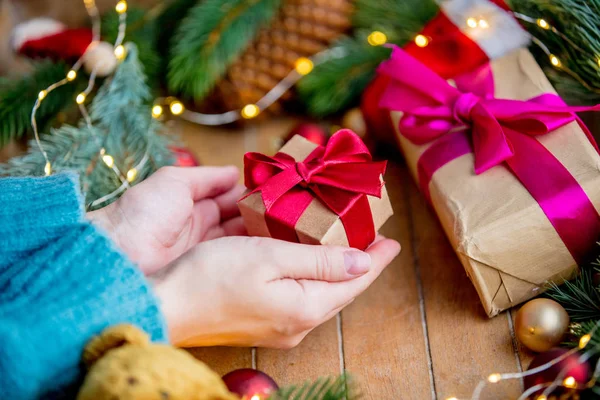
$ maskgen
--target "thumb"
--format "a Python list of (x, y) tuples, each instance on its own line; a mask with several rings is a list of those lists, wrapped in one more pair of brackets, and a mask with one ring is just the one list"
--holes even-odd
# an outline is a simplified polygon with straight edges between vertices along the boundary
[(265, 265), (272, 265), (277, 278), (282, 279), (286, 278), (299, 280), (303, 279), (333, 282), (349, 280), (363, 275), (369, 271), (371, 266), (371, 256), (365, 252), (356, 249), (338, 246), (308, 245), (290, 243), (272, 239), (262, 241), (263, 244), (272, 248), (264, 252), (265, 256), (272, 257), (272, 259), (264, 260)]

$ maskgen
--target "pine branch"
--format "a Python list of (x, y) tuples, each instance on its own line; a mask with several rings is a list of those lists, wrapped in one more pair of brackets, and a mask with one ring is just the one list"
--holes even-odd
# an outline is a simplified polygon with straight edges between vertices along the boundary
[(355, 400), (359, 398), (359, 395), (355, 393), (354, 386), (347, 375), (342, 375), (338, 377), (327, 377), (321, 378), (312, 383), (308, 382), (302, 385), (283, 388), (278, 391), (273, 395), (269, 397), (269, 400), (339, 400), (343, 399), (350, 400)]
[(377, 0), (357, 0), (355, 13), (353, 19), (356, 30), (354, 38), (342, 40), (337, 45), (344, 57), (333, 58), (315, 67), (314, 71), (302, 79), (297, 86), (301, 99), (305, 103), (309, 113), (321, 117), (341, 111), (358, 103), (362, 92), (374, 76), (377, 65), (389, 56), (389, 49), (369, 46), (366, 39), (369, 33), (375, 30), (385, 32), (389, 42), (402, 46), (419, 32), (427, 22), (435, 16), (439, 8), (434, 0)]
[[(549, 48), (550, 52), (558, 57), (565, 68), (558, 71), (550, 65), (548, 56), (536, 46), (532, 46), (532, 50), (539, 63), (544, 66), (548, 76), (555, 85), (558, 92), (571, 104), (595, 104), (600, 102), (600, 66), (597, 61), (600, 54), (600, 0), (532, 0), (528, 1), (512, 0), (510, 4), (513, 10), (534, 18), (543, 18), (572, 41), (575, 46), (552, 31), (540, 28), (534, 23), (523, 22), (523, 26), (534, 36), (538, 38)], [(584, 84), (575, 79), (564, 70), (568, 68), (583, 80)]]
[[(79, 173), (87, 204), (112, 192), (121, 186), (121, 182), (112, 169), (108, 168), (99, 158), (99, 152), (103, 147), (114, 159), (114, 163), (123, 174), (137, 165), (137, 181), (143, 180), (158, 168), (172, 163), (172, 155), (167, 146), (171, 140), (159, 134), (161, 125), (151, 117), (149, 101), (149, 91), (138, 59), (135, 45), (127, 44), (127, 59), (122, 62), (111, 79), (106, 80), (91, 104), (92, 128), (82, 122), (76, 127), (65, 125), (42, 138), (42, 145), (48, 156), (54, 172), (73, 170)], [(36, 144), (32, 141), (29, 152), (24, 156), (13, 158), (5, 165), (0, 165), (0, 174), (24, 176), (29, 175), (42, 175), (46, 161)], [(143, 165), (139, 166), (142, 160), (146, 160)]]
[(305, 104), (309, 113), (318, 117), (329, 115), (357, 104), (363, 91), (374, 76), (377, 65), (388, 57), (390, 53), (390, 49), (383, 47), (374, 47), (367, 44), (366, 39), (361, 40), (345, 38), (333, 47), (334, 53), (338, 52), (344, 56), (337, 58), (332, 58), (316, 66), (313, 71), (298, 83), (297, 87), (300, 98)]
[(214, 85), (224, 74), (228, 66), (240, 55), (253, 39), (260, 28), (270, 21), (280, 4), (280, 0), (205, 0), (190, 10), (187, 16), (182, 22), (172, 40), (172, 56), (169, 62), (168, 81), (169, 89), (174, 92), (179, 92), (186, 96), (201, 99), (211, 90)]
[[(143, 9), (130, 7), (127, 12), (127, 18), (126, 37), (128, 41), (133, 43), (138, 47), (139, 59), (144, 68), (144, 72), (148, 79), (148, 82), (153, 84), (157, 82), (159, 74), (161, 61), (161, 57), (156, 49), (158, 31), (157, 26), (157, 19), (154, 15), (149, 15), (148, 11)], [(103, 16), (102, 26), (103, 30), (102, 35), (104, 40), (114, 44), (118, 34), (119, 20), (119, 15), (114, 9)]]
[[(11, 139), (18, 139), (31, 130), (31, 125), (30, 121), (32, 109), (41, 90), (64, 78), (68, 68), (64, 62), (55, 63), (48, 60), (35, 64), (33, 73), (20, 79), (0, 78), (0, 148), (7, 144)], [(42, 129), (60, 112), (73, 103), (73, 99), (78, 87), (78, 81), (63, 86), (53, 91), (46, 97), (37, 113), (38, 126)]]

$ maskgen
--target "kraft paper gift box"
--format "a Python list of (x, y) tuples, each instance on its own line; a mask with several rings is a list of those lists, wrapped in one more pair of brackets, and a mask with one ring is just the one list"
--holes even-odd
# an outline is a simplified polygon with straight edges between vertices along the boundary
[[(363, 244), (349, 243), (350, 233), (341, 218), (320, 200), (311, 189), (312, 184), (303, 182), (295, 185), (292, 191), (302, 191), (311, 194), (307, 201), (308, 206), (304, 210), (284, 209), (284, 214), (295, 213), (300, 217), (291, 225), (277, 219), (277, 217), (266, 216), (267, 211), (261, 188), (253, 188), (257, 183), (250, 183), (253, 179), (250, 175), (249, 157), (253, 154), (258, 158), (272, 159), (256, 153), (248, 153), (245, 160), (246, 187), (257, 189), (243, 197), (238, 203), (245, 225), (250, 236), (274, 237), (280, 239), (307, 244), (339, 245), (366, 248), (379, 229), (393, 213), (389, 198), (381, 176), (385, 168), (385, 163), (369, 163), (373, 166), (379, 165), (380, 171), (373, 175), (379, 196), (363, 194), (365, 204), (368, 209), (363, 214), (355, 215), (359, 221), (357, 228), (352, 234), (362, 236), (363, 240), (356, 242)], [(324, 149), (300, 136), (296, 135), (282, 147), (278, 155), (286, 155), (290, 157), (292, 170), (299, 167), (292, 166), (293, 162), (304, 162), (317, 148)], [(330, 139), (328, 147), (332, 145), (332, 141), (339, 141), (348, 139), (358, 146), (363, 155), (370, 160), (370, 154), (360, 139), (353, 132), (345, 130), (337, 133)], [(283, 234), (272, 233), (283, 225), (284, 229)], [(263, 182), (262, 188), (274, 182)], [(369, 239), (364, 240), (365, 235), (371, 235)], [(272, 176), (277, 178), (277, 170)], [(360, 164), (359, 169), (354, 171), (360, 173)]]
[[(430, 202), (459, 258), (476, 289), (487, 314), (491, 317), (502, 311), (525, 301), (543, 292), (551, 281), (558, 284), (574, 277), (578, 272), (578, 266), (574, 256), (564, 243), (540, 205), (516, 176), (503, 163), (477, 175), (474, 171), (475, 155), (471, 152), (467, 152), (437, 169), (426, 188), (429, 192)], [(548, 133), (535, 137), (569, 172), (588, 198), (587, 217), (583, 221), (571, 215), (563, 215), (575, 232), (581, 228), (579, 252), (592, 247), (599, 236), (600, 219), (597, 214), (600, 209), (600, 158), (596, 149), (577, 122), (573, 121)], [(490, 63), (493, 79), (493, 97), (500, 99), (527, 100), (545, 93), (556, 93), (552, 86), (528, 50), (520, 49)], [(423, 154), (434, 142), (416, 144), (407, 138), (399, 126), (403, 113), (389, 107), (399, 142), (413, 177), (419, 182), (418, 162)], [(540, 162), (536, 174), (548, 173)], [(471, 137), (472, 130), (466, 135)]]

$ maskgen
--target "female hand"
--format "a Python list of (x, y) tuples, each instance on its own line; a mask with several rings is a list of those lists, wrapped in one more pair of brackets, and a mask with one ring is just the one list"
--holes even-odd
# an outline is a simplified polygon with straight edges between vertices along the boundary
[(226, 235), (239, 235), (245, 232), (236, 202), (245, 188), (236, 185), (240, 173), (236, 167), (195, 167), (191, 168), (163, 167), (144, 181), (128, 190), (120, 199), (105, 208), (88, 213), (88, 218), (106, 230), (113, 241), (136, 263), (145, 274), (150, 274), (155, 272), (177, 258), (199, 242)]
[(395, 241), (380, 237), (366, 252), (344, 247), (302, 245), (267, 238), (227, 237), (199, 244), (156, 276), (155, 288), (167, 320), (171, 341), (181, 347), (221, 345), (289, 348), (295, 346), (314, 328), (333, 317), (368, 287), (400, 251), (400, 245)]

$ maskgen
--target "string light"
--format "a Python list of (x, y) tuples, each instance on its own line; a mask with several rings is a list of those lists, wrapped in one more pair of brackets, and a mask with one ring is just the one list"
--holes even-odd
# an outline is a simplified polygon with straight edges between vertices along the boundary
[(247, 119), (251, 119), (257, 117), (260, 112), (260, 111), (259, 107), (255, 104), (248, 104), (242, 108), (241, 115), (243, 118)]
[(547, 400), (547, 396), (543, 394), (539, 395), (541, 396), (536, 397), (536, 400)]
[(542, 28), (547, 30), (550, 29), (550, 26), (547, 21), (541, 18), (538, 18), (536, 21), (537, 25)]
[(422, 48), (427, 46), (429, 43), (429, 38), (421, 34), (420, 34), (415, 37), (414, 41), (417, 46)]
[(254, 395), (249, 399), (252, 400), (261, 400), (261, 397), (258, 395)]
[(126, 175), (128, 183), (129, 182), (133, 182), (137, 176), (138, 171), (137, 170), (136, 168), (131, 168), (127, 173)]
[(485, 29), (489, 28), (489, 26), (488, 22), (484, 19), (480, 19), (478, 22), (478, 26), (483, 29)]
[(377, 31), (373, 31), (368, 35), (367, 39), (368, 43), (372, 46), (379, 46), (384, 45), (387, 41), (387, 37), (383, 32)]
[(68, 81), (70, 82), (76, 79), (77, 75), (77, 72), (74, 70), (70, 70), (67, 74), (66, 76)]
[(489, 383), (498, 383), (502, 378), (501, 374), (497, 373), (492, 373), (494, 374), (489, 375), (487, 379)]
[(170, 110), (173, 115), (180, 115), (184, 112), (185, 108), (181, 102), (177, 100), (175, 100), (170, 103)]
[(114, 51), (115, 57), (119, 60), (123, 60), (125, 57), (125, 53), (126, 53), (125, 49), (123, 45), (119, 45), (115, 47)]
[(77, 95), (76, 99), (76, 103), (80, 105), (84, 103), (86, 99), (86, 95), (85, 93), (81, 93)]
[(126, 1), (122, 0), (118, 2), (115, 8), (115, 9), (117, 13), (121, 14), (127, 11), (127, 5)]
[(102, 158), (103, 162), (110, 168), (112, 168), (114, 164), (114, 158), (111, 156), (107, 154), (106, 154), (102, 156)]
[(162, 106), (157, 104), (158, 105), (154, 105), (152, 109), (152, 116), (155, 118), (159, 118), (163, 113), (163, 108)]
[(458, 398), (454, 397), (450, 397), (446, 398), (446, 400), (458, 400)]
[(46, 176), (50, 176), (52, 172), (51, 162), (46, 162), (44, 169), (45, 174)]
[(476, 18), (472, 17), (471, 17), (467, 19), (466, 22), (469, 27), (474, 29), (475, 28), (478, 26), (478, 22)]
[(46, 98), (47, 94), (47, 91), (45, 90), (43, 90), (39, 92), (38, 97), (38, 98), (40, 101)]
[(560, 68), (562, 64), (558, 57), (553, 54), (549, 54), (549, 59), (551, 64), (555, 67)]
[(591, 336), (590, 334), (586, 334), (582, 336), (579, 341), (579, 348), (581, 349), (585, 348), (590, 341), (591, 340)]
[(568, 388), (572, 389), (577, 387), (577, 383), (574, 377), (572, 376), (567, 376), (563, 381), (563, 387), (564, 385), (567, 389)]
[(313, 69), (314, 65), (312, 61), (309, 58), (303, 57), (296, 59), (295, 65), (295, 69), (299, 74), (304, 76), (305, 75), (309, 74)]

